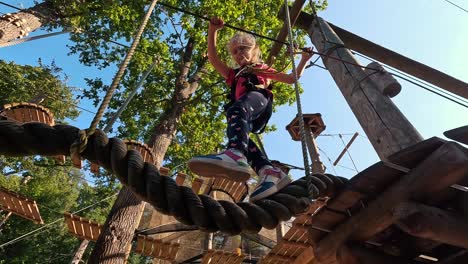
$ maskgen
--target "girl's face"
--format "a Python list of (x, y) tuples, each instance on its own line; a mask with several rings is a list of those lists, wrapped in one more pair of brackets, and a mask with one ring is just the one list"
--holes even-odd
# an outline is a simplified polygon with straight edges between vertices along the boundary
[(254, 57), (254, 46), (244, 46), (238, 45), (240, 46), (235, 46), (231, 48), (231, 54), (236, 63), (240, 66), (248, 65), (252, 63), (253, 63)]

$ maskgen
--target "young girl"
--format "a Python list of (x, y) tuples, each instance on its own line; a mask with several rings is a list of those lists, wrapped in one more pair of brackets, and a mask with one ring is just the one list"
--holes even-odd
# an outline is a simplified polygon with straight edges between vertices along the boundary
[[(271, 114), (273, 97), (270, 84), (271, 80), (292, 84), (296, 81), (293, 73), (289, 74), (278, 72), (267, 65), (261, 63), (259, 47), (256, 43), (254, 36), (241, 32), (236, 33), (229, 42), (228, 47), (234, 61), (240, 66), (237, 70), (229, 67), (219, 58), (216, 47), (216, 39), (217, 31), (225, 26), (222, 19), (214, 17), (210, 21), (208, 33), (208, 59), (213, 66), (226, 80), (227, 85), (231, 88), (229, 98), (231, 102), (227, 104), (226, 113), (228, 124), (227, 131), (228, 143), (227, 150), (217, 154), (195, 157), (188, 161), (188, 166), (191, 171), (201, 176), (208, 177), (221, 177), (228, 178), (234, 181), (245, 181), (249, 179), (252, 172), (248, 162), (252, 164), (253, 169), (260, 176), (261, 180), (249, 198), (251, 202), (262, 199), (279, 191), (291, 182), (290, 178), (281, 170), (272, 166), (272, 164), (249, 137), (249, 132), (261, 133), (266, 125)], [(309, 50), (302, 53), (302, 57), (296, 71), (299, 78), (312, 54)]]

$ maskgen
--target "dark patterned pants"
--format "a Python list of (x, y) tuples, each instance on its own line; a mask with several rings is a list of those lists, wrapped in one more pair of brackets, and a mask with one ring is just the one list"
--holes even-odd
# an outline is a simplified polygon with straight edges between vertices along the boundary
[(228, 141), (228, 148), (234, 148), (239, 150), (245, 154), (249, 162), (251, 162), (253, 168), (256, 172), (265, 165), (271, 165), (271, 164), (266, 157), (257, 146), (248, 136), (252, 129), (252, 123), (263, 114), (266, 110), (269, 99), (263, 94), (255, 91), (251, 91), (246, 94), (233, 103), (233, 105), (227, 110), (226, 114), (228, 123), (227, 131)]

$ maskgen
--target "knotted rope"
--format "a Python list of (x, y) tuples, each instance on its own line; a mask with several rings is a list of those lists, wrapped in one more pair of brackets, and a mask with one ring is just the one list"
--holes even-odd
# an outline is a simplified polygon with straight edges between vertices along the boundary
[[(281, 221), (285, 221), (306, 211), (314, 199), (322, 197), (333, 197), (344, 185), (346, 179), (324, 174), (314, 174), (295, 181), (277, 193), (265, 199), (252, 203), (243, 202), (235, 203), (222, 200), (218, 201), (206, 195), (194, 193), (190, 187), (178, 186), (172, 178), (160, 175), (156, 166), (150, 163), (144, 162), (139, 152), (135, 150), (128, 150), (124, 142), (117, 138), (109, 138), (100, 129), (88, 138), (88, 144), (82, 153), (83, 157), (112, 172), (123, 184), (127, 186), (138, 196), (155, 207), (161, 213), (173, 216), (183, 224), (197, 226), (201, 231), (211, 232), (220, 231), (230, 235), (235, 235), (241, 232), (259, 232), (262, 227), (272, 229)], [(80, 129), (69, 125), (57, 125), (52, 127), (42, 123), (29, 123), (21, 124), (6, 120), (0, 120), (0, 154), (8, 156), (44, 155), (52, 156), (67, 154), (71, 145), (80, 135)]]

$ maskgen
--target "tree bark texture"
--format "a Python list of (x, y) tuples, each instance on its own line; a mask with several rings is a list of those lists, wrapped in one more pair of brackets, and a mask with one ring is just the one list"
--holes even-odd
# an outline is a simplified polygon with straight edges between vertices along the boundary
[[(103, 230), (90, 257), (89, 263), (125, 263), (129, 255), (131, 248), (131, 244), (135, 230), (138, 226), (142, 215), (145, 203), (139, 198), (132, 193), (130, 189), (124, 187), (119, 194), (104, 226)], [(152, 136), (147, 144), (152, 148), (154, 155), (156, 167), (160, 167), (166, 152), (176, 132), (178, 123), (183, 112), (184, 106), (189, 97), (196, 89), (201, 75), (197, 74), (190, 82), (186, 81), (188, 77), (188, 72), (192, 62), (192, 56), (194, 41), (190, 40), (187, 45), (184, 54), (181, 59), (180, 74), (174, 90), (172, 107), (167, 111), (163, 117), (159, 119), (153, 130)]]
[(418, 132), (393, 103), (388, 96), (383, 95), (375, 84), (364, 71), (348, 49), (344, 48), (344, 45), (328, 24), (321, 18), (317, 18), (310, 26), (308, 31), (311, 38), (312, 42), (320, 53), (325, 54), (321, 57), (323, 61), (352, 110), (380, 158), (384, 159), (392, 154), (397, 152), (423, 140), (422, 136)]
[(56, 17), (52, 11), (53, 10), (49, 2), (45, 1), (45, 2), (38, 4), (31, 8), (11, 14), (7, 14), (0, 16), (0, 43), (4, 43), (13, 40), (27, 36), (31, 32), (36, 30), (42, 26), (49, 21), (52, 21), (56, 19)]
[(134, 232), (142, 213), (143, 202), (137, 197), (125, 186), (120, 192), (116, 200), (102, 229), (102, 232), (97, 241), (89, 259), (87, 263), (110, 263), (121, 264), (126, 263), (131, 247), (131, 242), (134, 236)]
[(468, 229), (467, 218), (435, 207), (431, 207), (423, 204), (412, 203), (408, 202), (400, 205), (395, 209), (395, 215), (397, 219), (396, 225), (404, 231), (414, 236), (440, 242), (457, 246), (463, 248), (468, 249)]
[(71, 264), (80, 264), (78, 263), (82, 262), (82, 257), (89, 243), (89, 240), (85, 240), (87, 239), (81, 241), (80, 245), (76, 251), (71, 262)]

